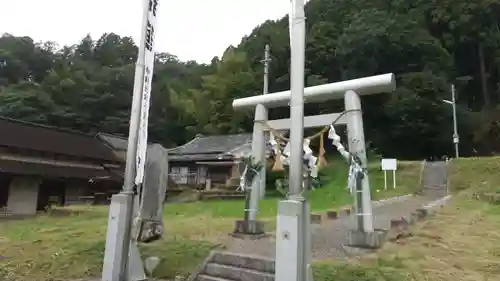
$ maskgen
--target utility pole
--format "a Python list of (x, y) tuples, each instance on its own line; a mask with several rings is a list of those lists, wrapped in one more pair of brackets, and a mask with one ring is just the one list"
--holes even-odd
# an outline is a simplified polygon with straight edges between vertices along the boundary
[[(249, 208), (246, 212), (248, 219), (255, 222), (257, 219), (259, 200), (265, 198), (266, 182), (265, 183), (266, 175), (266, 169), (267, 165), (265, 132), (263, 122), (267, 121), (268, 117), (268, 112), (266, 106), (259, 104), (255, 107), (254, 126), (252, 140), (252, 153), (253, 161), (260, 162), (263, 164), (258, 176), (252, 183), (249, 206)], [(260, 61), (264, 64), (264, 80), (263, 93), (264, 95), (268, 94), (268, 69), (270, 60), (269, 55), (269, 45), (265, 45), (264, 59)]]
[[(263, 147), (260, 152), (261, 154), (261, 158), (264, 164), (259, 176), (260, 188), (260, 199), (264, 199), (266, 190), (266, 170), (267, 156), (266, 158), (267, 152), (267, 147), (265, 138), (267, 133), (263, 133), (264, 135), (264, 142)], [(260, 61), (264, 64), (263, 90), (263, 95), (269, 94), (269, 65), (271, 61), (270, 54), (270, 47), (267, 43), (265, 47), (264, 59)], [(266, 120), (268, 119), (268, 110), (262, 105), (262, 113)]]
[(458, 160), (459, 156), (459, 137), (457, 124), (456, 105), (455, 85), (453, 84), (451, 84), (452, 101), (453, 115), (454, 132), (453, 137), (453, 141), (455, 149), (455, 156)]
[(453, 117), (453, 124), (454, 130), (452, 139), (454, 146), (455, 152), (455, 156), (458, 160), (459, 156), (459, 138), (457, 122), (456, 105), (455, 85), (451, 83), (451, 88), (452, 100), (443, 100), (443, 102), (452, 105)]
[(263, 91), (263, 95), (268, 94), (269, 88), (269, 84), (268, 86), (269, 80), (269, 76), (268, 78), (269, 70), (269, 64), (272, 60), (270, 57), (270, 47), (267, 43), (265, 47), (265, 52), (264, 59), (260, 61), (264, 64), (264, 78)]

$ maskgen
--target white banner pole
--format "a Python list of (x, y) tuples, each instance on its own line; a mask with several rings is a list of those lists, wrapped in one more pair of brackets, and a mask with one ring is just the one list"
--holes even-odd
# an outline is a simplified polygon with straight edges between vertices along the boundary
[(151, 84), (155, 54), (154, 53), (154, 42), (156, 27), (156, 19), (159, 0), (142, 0), (143, 6), (143, 15), (140, 42), (135, 72), (129, 129), (126, 163), (123, 190), (119, 195), (124, 197), (123, 211), (126, 217), (117, 235), (124, 241), (120, 247), (119, 252), (120, 258), (113, 254), (113, 259), (118, 258), (119, 268), (120, 266), (118, 280), (128, 280), (130, 245), (133, 219), (135, 190), (143, 183), (147, 143), (147, 134)]
[(157, 18), (156, 16), (157, 12), (158, 0), (142, 0), (147, 3), (148, 9), (147, 17), (145, 25), (143, 27), (144, 44), (140, 47), (144, 54), (144, 67), (142, 83), (141, 100), (141, 107), (139, 121), (136, 160), (136, 169), (135, 184), (138, 185), (143, 183), (148, 139), (148, 121), (150, 104), (151, 88), (153, 73), (155, 59), (154, 44), (155, 40)]

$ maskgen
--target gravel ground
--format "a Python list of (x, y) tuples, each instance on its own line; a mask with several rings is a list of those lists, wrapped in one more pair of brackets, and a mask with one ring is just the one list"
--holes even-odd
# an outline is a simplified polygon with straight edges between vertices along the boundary
[[(444, 196), (446, 192), (446, 162), (427, 162), (424, 172), (424, 191), (422, 195), (411, 197), (403, 201), (398, 201), (380, 206), (373, 206), (374, 222), (374, 228), (388, 229), (390, 225), (390, 220), (408, 216), (415, 210), (430, 202), (438, 199)], [(353, 215), (335, 220), (324, 221), (320, 224), (311, 226), (312, 240), (312, 255), (313, 259), (325, 259), (338, 258), (343, 259), (354, 254), (346, 252), (343, 245), (346, 243), (346, 235), (348, 230), (355, 227)], [(275, 241), (274, 237), (269, 237), (256, 240), (230, 238), (226, 243), (228, 252), (257, 255), (271, 258), (275, 258)]]
[[(355, 227), (354, 215), (352, 216), (340, 218), (336, 220), (324, 221), (320, 224), (311, 226), (312, 240), (312, 253), (313, 259), (346, 258), (348, 254), (345, 251), (343, 246), (346, 242), (346, 235), (348, 230)], [(419, 196), (417, 197), (412, 197), (404, 201), (390, 203), (386, 205), (373, 207), (374, 219), (374, 228), (389, 228), (390, 220), (396, 218), (409, 215), (413, 211), (428, 202), (433, 201), (427, 197)], [(263, 256), (273, 258), (275, 257), (275, 241), (274, 236), (257, 240), (231, 238), (226, 245), (228, 245), (226, 250), (230, 252)]]

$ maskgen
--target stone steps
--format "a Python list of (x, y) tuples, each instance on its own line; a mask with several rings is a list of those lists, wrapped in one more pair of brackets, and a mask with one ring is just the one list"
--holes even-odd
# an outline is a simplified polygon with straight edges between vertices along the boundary
[(274, 260), (255, 256), (251, 256), (224, 252), (214, 252), (202, 267), (200, 271), (194, 279), (194, 281), (274, 281), (275, 264)]

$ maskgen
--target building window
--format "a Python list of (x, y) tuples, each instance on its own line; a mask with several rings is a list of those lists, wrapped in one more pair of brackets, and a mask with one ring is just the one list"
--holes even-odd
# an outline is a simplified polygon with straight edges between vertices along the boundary
[(187, 184), (188, 182), (188, 168), (186, 167), (179, 167), (174, 166), (170, 168), (170, 178), (177, 184)]
[(180, 174), (181, 169), (180, 168), (182, 167), (171, 167), (170, 169), (170, 173), (173, 174)]

